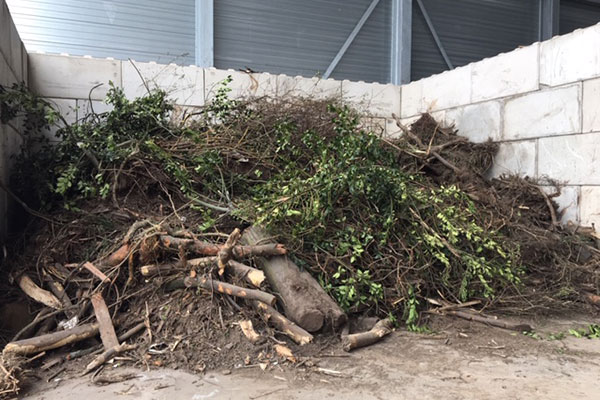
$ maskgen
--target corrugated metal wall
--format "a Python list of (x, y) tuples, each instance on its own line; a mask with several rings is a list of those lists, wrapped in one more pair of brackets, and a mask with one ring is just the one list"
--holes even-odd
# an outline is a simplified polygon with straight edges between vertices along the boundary
[[(219, 68), (242, 68), (249, 67), (255, 70), (296, 75), (313, 76), (323, 74), (372, 0), (303, 0), (217, 0), (214, 5), (215, 9), (215, 66)], [(389, 82), (390, 36), (391, 23), (390, 14), (391, 0), (381, 0), (332, 74), (332, 78), (385, 82)]]
[(65, 52), (74, 55), (90, 55), (98, 57), (131, 58), (141, 61), (174, 62), (182, 64), (194, 64), (195, 48), (195, 0), (10, 0), (6, 1), (28, 51), (40, 51), (61, 53)]
[(596, 24), (600, 21), (600, 4), (592, 2), (572, 0), (561, 0), (559, 17), (560, 21), (559, 28), (559, 33), (562, 35), (570, 32), (578, 28), (582, 28)]
[[(195, 64), (195, 0), (6, 0), (27, 50), (109, 57), (166, 63)], [(214, 0), (214, 62), (218, 68), (251, 68), (255, 70), (293, 75), (316, 76), (325, 71), (372, 0)], [(540, 0), (421, 0), (453, 65), (459, 66), (539, 40), (539, 22)], [(381, 0), (332, 74), (332, 78), (381, 82), (390, 82), (390, 64), (391, 0)], [(412, 81), (448, 69), (435, 42), (418, 4), (413, 1), (412, 63)], [(560, 34), (567, 33), (577, 28), (588, 26), (600, 22), (600, 3), (582, 0), (561, 0), (560, 15)]]
[[(539, 39), (539, 0), (423, 0), (424, 6), (451, 61), (455, 67), (512, 50), (518, 46), (531, 44)], [(435, 43), (421, 11), (415, 0), (413, 7), (412, 61), (411, 76), (413, 81), (448, 69)]]

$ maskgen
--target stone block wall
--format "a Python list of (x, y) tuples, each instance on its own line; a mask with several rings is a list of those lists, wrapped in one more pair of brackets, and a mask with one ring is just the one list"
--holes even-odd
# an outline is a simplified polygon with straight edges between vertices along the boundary
[[(27, 82), (27, 72), (28, 68), (27, 55), (23, 44), (18, 34), (6, 4), (4, 0), (0, 0), (0, 85), (10, 87), (15, 83), (23, 81)], [(0, 124), (0, 179), (2, 183), (8, 184), (10, 167), (11, 167), (11, 156), (17, 152), (22, 142), (14, 128), (18, 128), (18, 123), (11, 126)], [(9, 206), (11, 202), (5, 191), (0, 189), (0, 238), (6, 237), (7, 229), (7, 218)]]
[(107, 109), (102, 102), (110, 80), (131, 98), (144, 94), (147, 86), (161, 88), (167, 91), (181, 110), (203, 106), (213, 95), (219, 82), (231, 75), (233, 79), (231, 86), (233, 96), (309, 96), (315, 98), (336, 98), (359, 109), (365, 115), (363, 123), (384, 135), (391, 137), (401, 134), (391, 115), (397, 115), (404, 124), (409, 124), (425, 111), (447, 124), (455, 124), (460, 134), (478, 142), (493, 140), (501, 145), (490, 176), (513, 173), (539, 178), (549, 178), (565, 183), (562, 195), (556, 199), (563, 210), (563, 221), (600, 225), (600, 87), (600, 24), (538, 43), (401, 86), (274, 75), (266, 73), (248, 73), (190, 66), (164, 65), (61, 55), (29, 54), (30, 88), (50, 99), (72, 120), (82, 117), (91, 106), (98, 112)]
[(562, 195), (556, 199), (563, 210), (563, 222), (570, 220), (586, 225), (594, 224), (600, 228), (600, 24), (525, 47), (403, 86), (400, 116), (408, 124), (420, 113), (430, 111), (448, 124), (455, 124), (460, 134), (478, 142), (490, 139), (500, 144), (500, 150), (490, 175), (495, 176), (508, 173), (515, 173), (536, 178), (549, 178), (565, 184)]

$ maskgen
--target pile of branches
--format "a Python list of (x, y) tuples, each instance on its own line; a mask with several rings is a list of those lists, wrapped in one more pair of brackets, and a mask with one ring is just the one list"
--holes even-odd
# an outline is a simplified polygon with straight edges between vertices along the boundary
[[(283, 246), (267, 245), (273, 252), (286, 250), (289, 261), (311, 275), (347, 313), (366, 313), (405, 322), (409, 328), (419, 328), (426, 299), (437, 298), (450, 303), (480, 302), (486, 308), (513, 312), (560, 311), (598, 297), (600, 257), (593, 230), (561, 228), (554, 198), (560, 194), (559, 186), (517, 177), (486, 179), (498, 147), (491, 143), (474, 144), (425, 115), (408, 128), (398, 123), (404, 135), (391, 141), (362, 128), (358, 113), (340, 103), (307, 99), (254, 99), (242, 101), (228, 99), (227, 80), (207, 106), (194, 113), (182, 112), (176, 121), (166, 94), (158, 89), (130, 102), (118, 88), (110, 88), (107, 100), (114, 110), (103, 114), (92, 114), (48, 137), (48, 127), (62, 119), (49, 103), (18, 86), (0, 89), (2, 123), (23, 123), (23, 149), (15, 164), (10, 193), (28, 213), (35, 214), (2, 271), (27, 293), (26, 287), (52, 295), (50, 303), (27, 294), (45, 305), (35, 323), (59, 319), (84, 324), (99, 316), (88, 306), (99, 292), (115, 322), (121, 312), (157, 288), (146, 283), (153, 276), (163, 291), (198, 286), (211, 293), (256, 295), (262, 284), (249, 278), (260, 275), (258, 259), (240, 265), (241, 258), (256, 254), (256, 248), (235, 250), (240, 230), (261, 225)], [(273, 305), (273, 295), (262, 291), (246, 303)], [(9, 296), (20, 296), (13, 285)]]

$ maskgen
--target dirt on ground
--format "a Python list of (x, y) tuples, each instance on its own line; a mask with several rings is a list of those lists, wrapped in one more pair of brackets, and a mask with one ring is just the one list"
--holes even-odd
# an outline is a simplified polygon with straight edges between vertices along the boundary
[[(27, 388), (22, 398), (32, 400), (58, 400), (76, 393), (78, 397), (90, 400), (110, 398), (161, 399), (311, 399), (334, 398), (359, 399), (530, 399), (534, 398), (553, 399), (596, 398), (600, 390), (600, 340), (573, 337), (567, 333), (563, 338), (558, 333), (599, 322), (598, 318), (582, 317), (535, 320), (536, 337), (460, 320), (436, 317), (433, 334), (423, 334), (397, 330), (379, 344), (349, 353), (341, 352), (339, 346), (332, 345), (313, 356), (302, 358), (293, 363), (288, 361), (272, 362), (263, 370), (260, 362), (245, 363), (243, 351), (231, 369), (208, 370), (195, 374), (172, 369), (126, 367), (118, 359), (94, 377), (75, 377), (72, 372), (51, 377), (56, 371), (37, 371), (39, 379)], [(122, 382), (106, 384), (111, 379), (130, 378)]]

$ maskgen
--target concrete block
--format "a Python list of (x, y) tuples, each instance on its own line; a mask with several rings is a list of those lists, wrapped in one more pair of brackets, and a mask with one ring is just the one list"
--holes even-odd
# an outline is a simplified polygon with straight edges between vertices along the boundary
[(540, 84), (555, 86), (590, 78), (600, 76), (600, 25), (596, 25), (583, 29), (577, 30), (569, 34), (555, 37), (551, 40), (542, 43), (540, 47)]
[(204, 69), (205, 97), (207, 100), (213, 97), (219, 86), (219, 84), (229, 76), (232, 76), (232, 82), (228, 85), (231, 89), (230, 98), (264, 97), (265, 96), (276, 97), (277, 93), (277, 79), (276, 75), (265, 73), (248, 73), (231, 70), (221, 70), (212, 68)]
[(481, 143), (490, 140), (495, 141), (499, 141), (501, 136), (501, 114), (502, 104), (498, 101), (490, 101), (447, 110), (445, 116), (446, 124), (455, 124), (459, 135), (466, 137), (471, 141), (477, 143)]
[[(580, 186), (564, 186), (560, 188), (560, 195), (551, 199), (558, 205), (558, 213), (557, 217), (559, 217), (562, 224), (567, 224), (567, 222), (571, 221), (575, 223), (579, 223), (579, 208)], [(557, 190), (555, 187), (549, 186), (542, 186), (543, 190), (549, 195), (555, 194)]]
[(402, 129), (397, 126), (396, 120), (392, 119), (386, 119), (385, 130), (384, 137), (388, 139), (396, 139), (400, 138), (403, 134), (403, 133)]
[(596, 186), (584, 186), (581, 189), (580, 208), (581, 225), (586, 226), (595, 226), (597, 232), (600, 232), (600, 187)]
[(10, 31), (10, 53), (8, 61), (10, 66), (19, 82), (23, 80), (23, 70), (22, 54), (21, 50), (23, 47), (23, 45), (18, 34), (16, 27), (11, 20)]
[(594, 79), (583, 82), (582, 118), (582, 131), (585, 132), (600, 131), (600, 79)]
[(581, 120), (580, 116), (581, 104), (581, 88), (580, 84), (536, 92), (505, 101), (504, 113), (503, 140), (510, 140), (581, 132)]
[(342, 101), (350, 106), (367, 115), (390, 118), (393, 114), (400, 115), (400, 102), (401, 98), (399, 86), (389, 84), (385, 85), (376, 83), (354, 82), (345, 80), (341, 82), (342, 88)]
[(380, 137), (384, 136), (386, 131), (386, 119), (377, 117), (364, 117), (359, 120), (359, 127), (367, 131), (374, 133)]
[(537, 43), (532, 45), (490, 58), (472, 64), (472, 101), (475, 102), (488, 100), (533, 91), (539, 89), (539, 44)]
[(15, 131), (11, 128), (7, 127), (5, 135), (6, 135), (5, 145), (6, 147), (4, 153), (6, 157), (7, 170), (10, 171), (14, 163), (14, 159), (12, 156), (19, 153), (23, 142), (21, 136)]
[[(11, 58), (11, 31), (12, 19), (9, 12), (6, 4), (4, 1), (0, 1), (0, 56), (1, 54), (8, 63)], [(0, 57), (0, 62), (5, 62), (1, 59)]]
[(203, 118), (202, 112), (202, 107), (193, 106), (189, 106), (175, 105), (173, 110), (171, 114), (171, 121), (175, 124), (179, 126), (183, 126), (187, 127), (192, 125), (197, 122)]
[(28, 68), (28, 54), (23, 44), (22, 45), (21, 49), (22, 59), (22, 79), (25, 83), (27, 86), (29, 81), (28, 78), (28, 73), (29, 75)]
[(103, 101), (96, 100), (88, 101), (90, 100), (77, 99), (77, 114), (76, 116), (77, 120), (81, 120), (93, 112), (97, 114), (100, 114), (111, 111), (115, 108), (113, 106), (108, 104)]
[(423, 112), (423, 103), (422, 99), (423, 95), (423, 80), (419, 80), (408, 84), (401, 87), (401, 110), (400, 115), (403, 119), (415, 116)]
[(421, 107), (429, 112), (436, 111), (469, 104), (471, 101), (471, 65), (467, 65), (421, 80), (422, 88), (422, 102)]
[(10, 68), (8, 64), (2, 59), (0, 57), (0, 84), (8, 86), (12, 85), (12, 84), (17, 82), (17, 79), (13, 72)]
[(170, 99), (177, 104), (202, 106), (204, 103), (204, 72), (202, 68), (191, 66), (181, 66), (173, 64), (166, 65), (153, 63), (134, 62), (135, 66), (130, 62), (123, 62), (122, 67), (123, 90), (127, 98), (132, 99), (143, 96), (147, 94), (146, 83), (150, 89), (161, 89), (165, 91)]
[[(77, 120), (77, 101), (74, 99), (49, 98), (45, 99), (51, 104), (55, 110), (59, 112), (64, 119), (67, 124), (74, 124)], [(46, 133), (47, 137), (52, 141), (57, 140), (56, 136), (56, 132), (61, 128), (65, 126), (62, 121), (58, 121), (56, 125), (51, 127)]]
[(283, 75), (277, 75), (277, 96), (282, 98), (289, 97), (305, 97), (317, 100), (332, 99), (341, 100), (342, 85), (341, 81), (331, 79), (311, 78), (306, 78), (298, 76), (294, 77)]
[(494, 159), (494, 163), (488, 174), (488, 178), (494, 178), (503, 175), (512, 175), (516, 174), (521, 176), (536, 177), (536, 145), (535, 141), (519, 141), (517, 142), (507, 142), (499, 144), (499, 151)]
[(556, 137), (539, 138), (538, 173), (539, 176), (564, 181), (568, 184), (575, 185), (600, 185), (600, 133), (589, 133), (585, 134)]
[[(30, 53), (29, 58), (29, 83), (32, 90), (42, 96), (56, 98), (86, 98), (90, 96), (94, 100), (103, 100), (109, 88), (109, 81), (113, 82), (116, 86), (121, 87), (121, 61), (77, 57), (58, 55), (36, 54)], [(93, 90), (90, 95), (90, 90), (98, 84), (103, 84)]]

